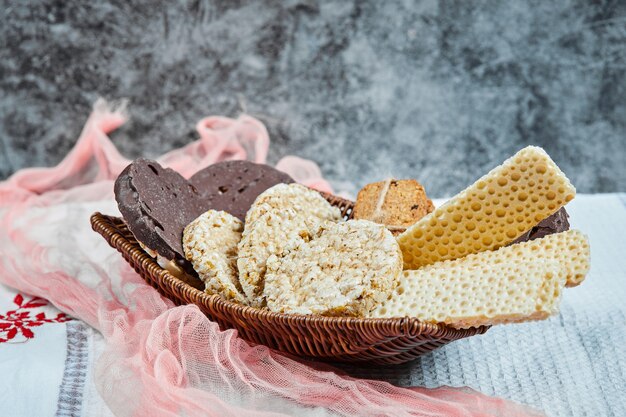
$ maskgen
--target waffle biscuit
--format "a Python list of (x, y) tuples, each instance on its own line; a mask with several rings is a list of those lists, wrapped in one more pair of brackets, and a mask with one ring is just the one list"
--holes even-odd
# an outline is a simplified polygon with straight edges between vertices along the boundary
[[(552, 267), (567, 286), (579, 285), (584, 279), (590, 267), (590, 256), (588, 239), (580, 231), (571, 230), (566, 232), (552, 234), (542, 238), (505, 247), (498, 250), (469, 255), (463, 258), (435, 263), (416, 270), (405, 271), (394, 297), (375, 311), (371, 316), (378, 317), (403, 316), (407, 315), (414, 316), (426, 321), (441, 321), (459, 328), (468, 325), (496, 324), (501, 322), (530, 320), (548, 317), (552, 304), (542, 304), (536, 315), (530, 314), (526, 303), (542, 291), (541, 287), (535, 282), (541, 274), (549, 272)], [(508, 304), (517, 310), (516, 314), (510, 310), (507, 314), (501, 303)], [(470, 296), (472, 305), (461, 297)], [(540, 265), (539, 269), (528, 267), (534, 263)], [(449, 280), (445, 283), (436, 283), (436, 279)], [(490, 308), (493, 314), (489, 316), (484, 315)], [(530, 290), (523, 285), (535, 285)], [(556, 294), (551, 301), (558, 301)], [(528, 283), (517, 283), (527, 279)], [(463, 310), (458, 307), (473, 308)]]
[[(558, 262), (565, 270), (567, 287), (573, 287), (579, 285), (585, 278), (590, 268), (590, 247), (588, 239), (583, 233), (577, 230), (570, 230), (565, 232), (551, 234), (541, 238), (513, 245), (507, 248), (507, 252), (512, 252), (511, 256), (523, 261), (542, 260)], [(478, 255), (471, 255), (467, 258), (474, 258)], [(503, 251), (503, 248), (498, 251)]]
[[(545, 237), (508, 246), (497, 250), (473, 254), (455, 260), (447, 261), (446, 265), (453, 267), (463, 264), (478, 268), (484, 260), (493, 261), (497, 263), (496, 259), (504, 259), (508, 262), (530, 262), (534, 260), (538, 261), (557, 262), (564, 271), (566, 279), (566, 287), (578, 286), (585, 278), (590, 268), (590, 249), (588, 238), (581, 232), (577, 230), (568, 231), (549, 235)], [(427, 270), (437, 264), (432, 264), (421, 268)]]
[(496, 249), (510, 243), (575, 197), (575, 189), (562, 172), (550, 158), (543, 149), (536, 147), (526, 147), (446, 203), (423, 218), (398, 237), (398, 241), (403, 252), (405, 269), (414, 269), (440, 261), (460, 258), (469, 254)]
[(456, 328), (462, 328), (545, 319), (558, 311), (558, 307), (565, 281), (565, 270), (555, 261), (504, 261), (499, 258), (484, 259), (478, 267), (470, 262), (460, 262), (452, 266), (449, 261), (438, 262), (429, 268), (403, 271), (399, 284), (391, 298), (372, 312), (371, 317), (415, 317), (422, 321), (430, 323), (444, 323)]

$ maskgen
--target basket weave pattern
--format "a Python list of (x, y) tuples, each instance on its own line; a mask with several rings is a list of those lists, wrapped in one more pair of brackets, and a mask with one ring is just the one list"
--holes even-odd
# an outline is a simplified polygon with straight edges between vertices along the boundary
[[(94, 213), (91, 218), (92, 228), (104, 237), (111, 246), (119, 251), (127, 262), (151, 285), (177, 305), (194, 303), (212, 320), (217, 322), (222, 329), (236, 328), (241, 338), (256, 344), (262, 344), (274, 349), (302, 357), (326, 361), (347, 362), (367, 362), (383, 364), (398, 364), (406, 362), (455, 340), (485, 332), (487, 327), (459, 330), (442, 325), (423, 323), (414, 318), (370, 319), (359, 318), (311, 316), (275, 313), (229, 302), (216, 295), (209, 295), (181, 281), (159, 266), (156, 261), (143, 251), (121, 218)], [(329, 202), (340, 209), (346, 220), (351, 215), (353, 203), (335, 196), (325, 195)]]

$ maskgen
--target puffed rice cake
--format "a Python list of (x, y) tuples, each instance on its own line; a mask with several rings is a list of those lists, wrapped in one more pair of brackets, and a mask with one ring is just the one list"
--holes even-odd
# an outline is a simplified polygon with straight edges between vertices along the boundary
[(246, 296), (249, 305), (260, 308), (265, 306), (265, 299), (263, 293), (267, 259), (274, 254), (281, 256), (302, 242), (308, 241), (319, 231), (321, 220), (313, 216), (308, 217), (306, 213), (299, 212), (290, 208), (278, 210), (267, 211), (245, 228), (238, 247), (239, 255), (237, 262), (239, 273), (239, 281)]
[(263, 290), (267, 259), (273, 254), (281, 255), (295, 245), (303, 241), (307, 241), (319, 230), (320, 224), (326, 221), (335, 222), (341, 220), (341, 211), (333, 206), (317, 192), (299, 184), (279, 184), (270, 188), (258, 196), (246, 216), (245, 227), (239, 247), (239, 257), (237, 264), (240, 275), (239, 280), (250, 305), (257, 307), (265, 306)]
[(243, 223), (235, 217), (223, 211), (208, 210), (185, 227), (183, 235), (183, 247), (186, 259), (190, 261), (202, 280), (205, 284), (205, 291), (209, 294), (217, 294), (230, 301), (246, 304), (246, 299), (239, 283), (236, 260), (237, 260), (238, 244), (241, 238)]
[(245, 221), (246, 225), (251, 224), (261, 216), (268, 211), (280, 210), (286, 207), (289, 207), (305, 214), (322, 220), (335, 221), (341, 220), (341, 213), (339, 209), (331, 205), (317, 192), (302, 185), (293, 183), (294, 184), (279, 184), (270, 188), (258, 196), (246, 215)]
[(402, 268), (402, 255), (398, 244), (392, 234), (382, 225), (365, 220), (352, 220), (342, 223), (326, 223), (310, 242), (303, 241), (282, 256), (274, 254), (267, 261), (264, 292), (269, 310), (284, 313), (317, 314), (332, 316), (365, 316), (379, 304), (387, 300), (397, 285)]

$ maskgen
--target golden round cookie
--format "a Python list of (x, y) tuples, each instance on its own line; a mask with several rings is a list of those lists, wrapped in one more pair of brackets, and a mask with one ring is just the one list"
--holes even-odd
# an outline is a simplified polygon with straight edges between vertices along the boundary
[(368, 184), (359, 191), (353, 210), (353, 219), (369, 220), (385, 225), (394, 235), (398, 235), (429, 213), (435, 209), (432, 201), (428, 198), (422, 185), (414, 179), (398, 180), (391, 178), (384, 181)]
[(402, 268), (402, 256), (399, 246), (391, 233), (382, 225), (364, 220), (352, 220), (342, 223), (325, 223), (315, 237), (309, 242), (302, 242), (283, 255), (272, 255), (267, 261), (267, 271), (265, 277), (264, 293), (268, 308), (273, 311), (285, 313), (316, 314), (335, 316), (341, 315), (362, 317), (366, 315), (380, 304), (388, 299), (397, 285)]
[(238, 244), (241, 238), (243, 223), (235, 217), (223, 211), (208, 210), (185, 227), (183, 235), (183, 247), (186, 259), (190, 261), (202, 280), (205, 284), (205, 292), (220, 295), (227, 300), (247, 304), (238, 280), (237, 264), (236, 266)]

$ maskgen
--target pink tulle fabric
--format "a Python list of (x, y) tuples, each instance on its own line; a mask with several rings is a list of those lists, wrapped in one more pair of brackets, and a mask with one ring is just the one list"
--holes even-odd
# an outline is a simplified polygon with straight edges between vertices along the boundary
[[(252, 346), (238, 337), (235, 330), (222, 331), (193, 305), (176, 307), (150, 287), (89, 227), (89, 216), (94, 210), (117, 214), (112, 191), (114, 178), (129, 162), (116, 149), (107, 134), (126, 122), (125, 112), (98, 101), (75, 147), (58, 166), (51, 168), (24, 169), (0, 184), (0, 281), (21, 291), (47, 298), (63, 311), (83, 320), (102, 333), (107, 346), (96, 363), (93, 375), (100, 394), (116, 416), (321, 416), (332, 415), (355, 416), (527, 416), (540, 414), (525, 407), (466, 389), (453, 388), (425, 389), (396, 387), (384, 382), (354, 379), (340, 374), (329, 367), (313, 367), (260, 346)], [(269, 149), (269, 137), (263, 123), (244, 115), (236, 119), (209, 116), (197, 124), (198, 140), (158, 158), (161, 163), (177, 170), (187, 177), (208, 164), (225, 159), (246, 159), (264, 163)], [(285, 157), (276, 166), (304, 184), (326, 191), (332, 191), (314, 163), (294, 157)]]

